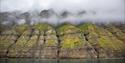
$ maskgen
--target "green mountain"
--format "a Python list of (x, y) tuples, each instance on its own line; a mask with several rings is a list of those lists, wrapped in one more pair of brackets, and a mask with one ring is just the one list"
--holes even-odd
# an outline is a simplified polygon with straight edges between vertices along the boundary
[[(5, 30), (1, 31), (0, 36), (0, 57), (3, 58), (9, 57), (14, 58), (54, 58), (116, 58), (125, 57), (125, 43), (125, 35), (124, 31), (125, 29), (123, 28), (112, 24), (111, 26), (110, 24), (108, 25), (102, 26), (94, 24), (88, 23), (81, 24), (76, 26), (77, 25), (74, 25), (67, 23), (62, 24), (56, 27), (45, 23), (38, 23), (40, 24), (35, 24), (31, 26), (25, 25), (19, 25), (15, 26), (10, 29)], [(122, 25), (123, 27), (125, 26), (123, 25)]]

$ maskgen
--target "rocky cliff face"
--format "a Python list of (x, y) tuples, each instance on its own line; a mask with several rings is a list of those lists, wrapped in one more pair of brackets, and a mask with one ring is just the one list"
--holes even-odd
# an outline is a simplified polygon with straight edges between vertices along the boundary
[(37, 24), (29, 27), (28, 25), (20, 25), (16, 26), (11, 29), (2, 31), (0, 35), (0, 57), (3, 58), (7, 57), (20, 58), (108, 58), (121, 57), (125, 57), (125, 40), (124, 25), (121, 27), (113, 25), (102, 26), (102, 27), (100, 26), (88, 23), (87, 23), (77, 26), (70, 24), (63, 24), (57, 27), (54, 27), (48, 24), (46, 24), (40, 23), (42, 24)]

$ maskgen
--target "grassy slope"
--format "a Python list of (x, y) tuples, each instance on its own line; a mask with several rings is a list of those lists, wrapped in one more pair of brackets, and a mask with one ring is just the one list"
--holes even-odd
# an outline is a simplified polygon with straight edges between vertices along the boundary
[[(82, 38), (84, 38), (81, 34), (81, 32), (85, 33), (89, 33), (89, 35), (87, 36), (89, 40), (88, 42), (92, 45), (94, 45), (98, 43), (99, 46), (106, 51), (123, 52), (125, 50), (124, 37), (125, 37), (124, 33), (123, 33), (118, 29), (114, 27), (109, 28), (105, 29), (103, 28), (90, 23), (85, 23), (87, 24), (80, 25), (77, 27), (71, 24), (63, 24), (58, 27), (57, 30), (59, 32), (61, 39), (61, 46), (62, 46), (61, 48), (67, 49), (71, 49), (81, 47), (85, 44), (85, 40)], [(43, 23), (39, 23), (41, 24), (32, 25), (34, 26), (30, 27), (26, 25), (22, 25), (14, 27), (13, 29), (5, 32), (4, 30), (4, 33), (10, 33), (8, 34), (14, 33), (21, 34), (20, 38), (16, 41), (18, 42), (12, 46), (11, 49), (19, 52), (21, 49), (21, 52), (23, 48), (27, 50), (24, 51), (26, 51), (34, 46), (35, 43), (36, 45), (36, 41), (38, 37), (37, 35), (33, 35), (29, 41), (27, 43), (28, 37), (25, 35), (29, 34), (31, 28), (35, 29), (37, 31), (35, 32), (40, 31), (42, 36), (43, 36), (43, 34), (44, 30), (47, 35), (45, 36), (46, 40), (46, 44), (44, 45), (49, 46), (56, 46), (58, 42), (57, 43), (57, 39), (54, 27), (51, 26), (51, 25)], [(13, 43), (13, 41), (11, 41), (12, 36), (0, 36), (0, 41), (3, 41), (1, 42), (0, 43), (0, 50), (5, 50), (7, 49), (9, 45)], [(113, 34), (114, 32), (118, 32), (117, 34)]]
[(88, 37), (89, 39), (89, 43), (90, 41), (91, 45), (97, 44), (98, 43), (100, 47), (104, 49), (106, 51), (120, 52), (123, 52), (124, 51), (124, 47), (125, 47), (124, 41), (119, 40), (118, 38), (106, 29), (102, 28), (92, 24), (88, 23), (89, 24), (85, 24), (78, 27), (85, 33), (88, 32), (89, 33)]

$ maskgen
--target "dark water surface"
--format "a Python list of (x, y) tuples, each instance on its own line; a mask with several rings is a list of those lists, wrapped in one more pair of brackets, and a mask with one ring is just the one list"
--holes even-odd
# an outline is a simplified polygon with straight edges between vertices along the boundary
[(125, 59), (102, 59), (98, 60), (94, 59), (62, 59), (58, 60), (54, 59), (0, 59), (0, 63), (125, 63)]

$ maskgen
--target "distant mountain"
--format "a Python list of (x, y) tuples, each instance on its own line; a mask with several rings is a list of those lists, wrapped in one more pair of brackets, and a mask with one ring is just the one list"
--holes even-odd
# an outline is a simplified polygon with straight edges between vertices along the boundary
[[(61, 21), (65, 21), (66, 20), (67, 21), (72, 19), (70, 18), (72, 18), (76, 19), (77, 17), (82, 16), (89, 14), (94, 14), (97, 12), (91, 11), (89, 12), (84, 10), (80, 11), (77, 13), (73, 13), (69, 11), (63, 11), (59, 13), (55, 12), (53, 9), (50, 9), (46, 10), (42, 10), (41, 12), (35, 11), (22, 12), (18, 11), (10, 12), (0, 12), (0, 20), (1, 18), (0, 22), (3, 24), (10, 25), (14, 26), (12, 25), (21, 24), (25, 24), (25, 23), (29, 25), (36, 24), (34, 23), (44, 22), (45, 21), (50, 22), (50, 20), (55, 19), (53, 20), (59, 19)], [(78, 20), (80, 20), (79, 18)]]
[(50, 9), (48, 10), (43, 10), (40, 12), (40, 16), (43, 18), (50, 18), (52, 16), (56, 16), (58, 14), (54, 13), (56, 12)]
[(65, 11), (63, 12), (59, 15), (63, 18), (65, 18), (72, 15), (73, 14), (68, 11)]

